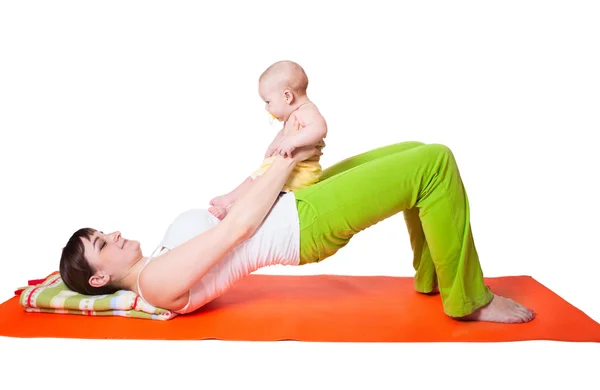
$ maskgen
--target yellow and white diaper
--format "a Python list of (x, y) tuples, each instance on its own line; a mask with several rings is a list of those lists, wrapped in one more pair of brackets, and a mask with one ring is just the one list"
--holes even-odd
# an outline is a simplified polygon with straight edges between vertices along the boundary
[[(312, 158), (304, 161), (298, 162), (282, 189), (284, 191), (294, 191), (311, 185), (317, 182), (321, 176), (322, 172), (322, 168), (319, 160)], [(251, 177), (254, 179), (262, 175), (271, 165), (274, 157), (270, 157), (265, 159), (264, 159), (260, 167), (252, 173)]]

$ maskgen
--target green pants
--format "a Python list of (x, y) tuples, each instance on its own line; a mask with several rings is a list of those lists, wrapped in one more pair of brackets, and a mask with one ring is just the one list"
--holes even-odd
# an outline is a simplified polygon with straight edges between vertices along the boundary
[(427, 293), (438, 284), (445, 314), (454, 317), (460, 317), (471, 313), (491, 300), (494, 295), (485, 284), (471, 230), (468, 199), (453, 154), (448, 147), (438, 144), (425, 144), (418, 142), (404, 142), (375, 149), (347, 159), (323, 171), (323, 175), (319, 182), (311, 186), (294, 191), (300, 222), (300, 264), (318, 262), (334, 254), (348, 243), (355, 234), (381, 221), (402, 211), (407, 227), (414, 255), (413, 264), (416, 272), (414, 282), (416, 291)]

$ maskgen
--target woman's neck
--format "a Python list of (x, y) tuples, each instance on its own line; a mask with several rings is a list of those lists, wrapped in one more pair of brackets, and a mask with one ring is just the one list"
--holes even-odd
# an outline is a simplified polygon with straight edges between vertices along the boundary
[(149, 257), (147, 256), (143, 256), (130, 266), (125, 272), (122, 278), (118, 281), (118, 285), (123, 289), (132, 291), (139, 295), (138, 286), (138, 279), (141, 272), (144, 268), (146, 264)]

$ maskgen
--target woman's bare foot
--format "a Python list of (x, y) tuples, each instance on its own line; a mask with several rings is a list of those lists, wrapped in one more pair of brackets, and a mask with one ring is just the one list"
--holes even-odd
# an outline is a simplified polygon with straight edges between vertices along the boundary
[(227, 215), (228, 209), (224, 207), (218, 206), (211, 206), (213, 207), (209, 207), (208, 211), (212, 213), (212, 214), (220, 220), (222, 220)]
[(531, 321), (535, 318), (535, 313), (531, 310), (518, 303), (511, 299), (496, 295), (494, 295), (493, 299), (487, 304), (469, 315), (459, 318), (460, 320), (471, 321), (497, 322), (502, 323), (523, 323)]

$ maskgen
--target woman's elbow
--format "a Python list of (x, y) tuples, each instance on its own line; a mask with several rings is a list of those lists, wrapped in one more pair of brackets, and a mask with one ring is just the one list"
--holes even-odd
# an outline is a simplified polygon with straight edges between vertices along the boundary
[[(256, 227), (250, 222), (238, 217), (230, 220), (226, 230), (229, 237), (233, 239), (238, 243), (247, 239), (253, 234), (256, 229)], [(224, 223), (227, 219), (227, 216), (223, 221)]]
[(246, 240), (252, 236), (256, 229), (256, 227), (249, 223), (246, 223), (238, 227), (237, 233), (237, 237), (242, 241)]

